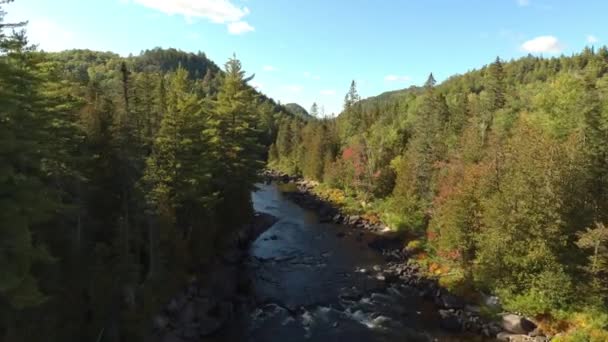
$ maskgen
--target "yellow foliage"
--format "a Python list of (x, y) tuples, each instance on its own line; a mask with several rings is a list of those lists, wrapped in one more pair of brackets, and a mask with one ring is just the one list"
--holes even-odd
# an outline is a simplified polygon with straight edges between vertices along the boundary
[(423, 244), (421, 240), (411, 240), (409, 241), (408, 241), (405, 247), (409, 252), (416, 252), (420, 250), (421, 250)]
[(380, 223), (380, 219), (376, 213), (375, 213), (367, 212), (369, 213), (365, 213), (362, 217), (366, 220), (373, 224), (377, 224)]

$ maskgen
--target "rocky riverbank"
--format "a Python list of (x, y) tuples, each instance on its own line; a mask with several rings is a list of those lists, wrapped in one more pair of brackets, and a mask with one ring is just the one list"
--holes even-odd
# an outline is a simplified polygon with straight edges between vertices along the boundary
[(199, 341), (218, 332), (233, 316), (236, 311), (248, 306), (250, 299), (248, 295), (248, 279), (242, 275), (241, 268), (243, 263), (246, 259), (249, 245), (261, 234), (276, 222), (276, 218), (269, 214), (257, 213), (252, 222), (233, 234), (219, 250), (223, 251), (202, 271), (201, 280), (192, 281), (188, 286), (169, 301), (163, 311), (153, 318), (153, 331), (148, 341), (153, 342), (178, 342)]
[[(387, 263), (382, 266), (375, 266), (373, 270), (360, 270), (388, 283), (399, 283), (409, 286), (421, 296), (435, 303), (441, 320), (441, 327), (447, 331), (459, 332), (466, 331), (502, 341), (549, 341), (533, 322), (519, 315), (505, 313), (494, 321), (482, 318), (480, 314), (480, 307), (450, 293), (445, 289), (440, 287), (436, 279), (426, 278), (417, 264), (409, 262), (410, 252), (405, 248), (403, 238), (391, 232), (390, 228), (381, 223), (369, 221), (359, 215), (346, 215), (338, 208), (318, 197), (313, 191), (315, 184), (298, 177), (294, 177), (277, 171), (267, 171), (263, 174), (267, 182), (274, 181), (295, 184), (297, 191), (287, 192), (284, 195), (294, 202), (303, 207), (317, 212), (321, 222), (341, 224), (356, 229), (377, 234), (377, 238), (368, 243), (369, 247), (378, 251), (385, 257)], [(356, 299), (362, 294), (350, 292), (349, 296)]]

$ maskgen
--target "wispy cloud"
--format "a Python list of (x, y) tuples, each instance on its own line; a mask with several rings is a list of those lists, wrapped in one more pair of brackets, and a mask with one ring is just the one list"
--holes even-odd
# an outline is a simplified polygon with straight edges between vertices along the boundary
[(556, 37), (548, 35), (550, 36), (540, 36), (533, 39), (527, 41), (523, 43), (521, 47), (524, 51), (532, 53), (560, 53), (563, 49), (563, 45)]
[(228, 25), (228, 30), (230, 34), (239, 35), (247, 32), (251, 32), (255, 30), (255, 28), (248, 23), (244, 21), (240, 21), (236, 22), (230, 23)]
[(588, 35), (586, 38), (587, 43), (593, 44), (598, 42), (599, 40), (596, 36), (592, 35)]
[(392, 74), (390, 75), (385, 76), (384, 80), (388, 82), (408, 82), (412, 80), (413, 79), (409, 76), (405, 75), (401, 76)]
[(319, 80), (322, 78), (318, 75), (313, 74), (310, 72), (307, 71), (303, 73), (303, 74), (306, 79)]
[[(234, 34), (241, 34), (247, 32), (254, 31), (254, 27), (242, 19), (250, 13), (248, 7), (240, 7), (234, 4), (229, 0), (175, 0), (171, 1), (163, 0), (132, 0), (132, 2), (160, 11), (169, 15), (181, 15), (185, 17), (187, 21), (191, 21), (196, 18), (202, 18), (218, 24), (227, 24), (229, 33)], [(120, 0), (124, 2), (127, 0)]]
[(321, 90), (320, 93), (321, 95), (330, 96), (336, 95), (336, 90), (330, 89), (326, 89), (328, 90)]
[(530, 5), (530, 1), (528, 0), (517, 0), (517, 5), (521, 7), (526, 7)]
[(263, 65), (263, 70), (269, 72), (277, 71), (279, 70), (275, 67), (271, 65), (265, 65), (264, 67)]

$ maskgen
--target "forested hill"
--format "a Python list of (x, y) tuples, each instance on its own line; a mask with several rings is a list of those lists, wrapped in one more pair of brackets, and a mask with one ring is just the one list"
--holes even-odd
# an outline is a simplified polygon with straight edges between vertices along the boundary
[(267, 147), (275, 139), (278, 120), (294, 116), (247, 84), (250, 79), (237, 58), (231, 58), (221, 69), (202, 53), (193, 54), (171, 49), (155, 49), (124, 58), (113, 53), (78, 50), (47, 54), (29, 45), (20, 23), (4, 23), (2, 7), (7, 1), (0, 0), (0, 252), (0, 341), (140, 341), (149, 329), (150, 317), (215, 254), (223, 239), (252, 218), (251, 193), (266, 159)]
[(290, 103), (285, 105), (285, 109), (289, 112), (295, 116), (305, 120), (311, 119), (313, 117), (308, 113), (309, 112), (300, 105), (296, 103)]
[(596, 312), (606, 312), (608, 295), (608, 61), (608, 48), (588, 49), (575, 55), (547, 58), (529, 56), (508, 62), (498, 59), (483, 68), (453, 77), (437, 85), (431, 73), (424, 87), (388, 93), (361, 101), (354, 81), (346, 96), (343, 113), (335, 119), (316, 120), (305, 123), (285, 119), (281, 121), (277, 139), (270, 149), (270, 164), (276, 168), (322, 182), (320, 189), (351, 211), (379, 217), (393, 227), (418, 237), (414, 245), (421, 254), (420, 260), (441, 283), (456, 291), (470, 292), (472, 288), (499, 295), (507, 309), (556, 320), (567, 318), (568, 324), (584, 326), (579, 333), (589, 339), (591, 327), (604, 329), (608, 319)]

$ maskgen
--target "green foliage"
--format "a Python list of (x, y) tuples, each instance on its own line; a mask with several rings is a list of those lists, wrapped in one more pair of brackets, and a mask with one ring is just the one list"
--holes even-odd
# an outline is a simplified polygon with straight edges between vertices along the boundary
[[(343, 206), (359, 208), (348, 203), (371, 203), (387, 224), (396, 229), (407, 229), (423, 238), (433, 261), (450, 269), (450, 281), (501, 295), (509, 309), (536, 315), (581, 310), (593, 302), (605, 310), (607, 304), (604, 227), (596, 224), (608, 221), (608, 71), (608, 48), (589, 49), (572, 56), (547, 59), (530, 56), (507, 62), (498, 58), (488, 66), (453, 77), (438, 85), (431, 73), (424, 87), (412, 87), (361, 100), (353, 83), (345, 98), (344, 110), (336, 119), (280, 124), (276, 142), (276, 156), (271, 165), (321, 181), (345, 195)], [(320, 168), (320, 136), (333, 142)]]
[(193, 54), (171, 49), (156, 49), (125, 58), (112, 53), (77, 50), (54, 53), (39, 52), (28, 44), (24, 32), (9, 33), (10, 29), (19, 29), (22, 25), (2, 23), (5, 0), (0, 0), (0, 200), (0, 302), (0, 340), (19, 341), (115, 340), (142, 340), (148, 331), (150, 319), (199, 267), (215, 254), (222, 240), (249, 218), (253, 210), (250, 199), (267, 147), (276, 140), (279, 121), (294, 118), (284, 108), (251, 88), (238, 60), (231, 58), (224, 73), (202, 53)]

